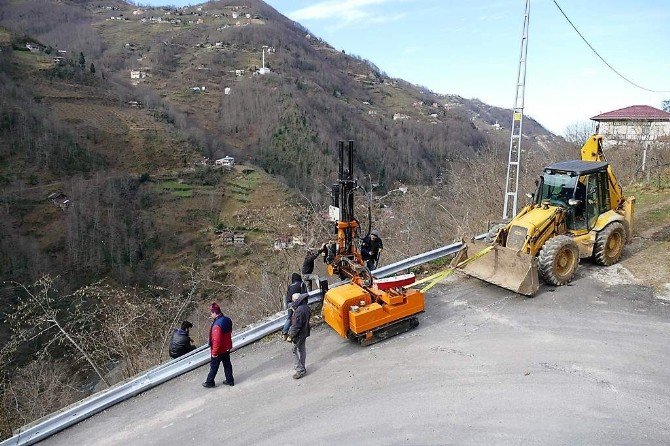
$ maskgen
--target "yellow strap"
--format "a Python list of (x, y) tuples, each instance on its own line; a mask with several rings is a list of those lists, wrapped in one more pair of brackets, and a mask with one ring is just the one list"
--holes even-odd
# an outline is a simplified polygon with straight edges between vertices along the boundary
[(476, 254), (464, 260), (454, 267), (449, 267), (443, 270), (433, 274), (410, 285), (406, 286), (406, 288), (413, 287), (422, 284), (426, 282), (431, 282), (420, 290), (423, 292), (425, 292), (450, 275), (456, 268), (460, 268), (477, 259), (488, 253), (494, 246), (488, 246)]

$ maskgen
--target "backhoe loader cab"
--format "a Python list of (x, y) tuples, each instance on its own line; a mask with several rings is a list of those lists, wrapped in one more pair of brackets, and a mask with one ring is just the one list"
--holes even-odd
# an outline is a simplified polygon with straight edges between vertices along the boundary
[(592, 229), (595, 225), (599, 216), (611, 209), (608, 185), (608, 162), (587, 162), (578, 160), (555, 163), (545, 168), (540, 178), (536, 195), (535, 205), (541, 205), (547, 203), (552, 206), (558, 206), (566, 210), (566, 227), (568, 231), (575, 232)]
[(602, 135), (592, 135), (585, 143), (581, 150), (581, 159), (555, 163), (546, 167), (540, 177), (533, 203), (525, 207), (508, 223), (494, 228), (485, 242), (470, 241), (465, 248), (453, 261), (457, 265), (480, 252), (490, 244), (494, 248), (461, 269), (468, 274), (524, 295), (533, 295), (539, 288), (539, 277), (546, 283), (555, 286), (563, 285), (571, 281), (581, 258), (590, 258), (598, 265), (611, 265), (619, 261), (625, 243), (631, 240), (635, 197), (625, 197), (602, 151)]

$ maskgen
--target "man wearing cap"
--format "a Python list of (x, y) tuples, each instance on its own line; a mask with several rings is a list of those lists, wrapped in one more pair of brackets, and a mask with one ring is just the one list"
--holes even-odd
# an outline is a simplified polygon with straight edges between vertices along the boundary
[(234, 381), (232, 365), (230, 359), (230, 351), (232, 348), (232, 323), (231, 319), (222, 314), (221, 310), (218, 304), (213, 302), (210, 308), (210, 318), (213, 319), (209, 336), (209, 345), (211, 350), (210, 371), (205, 382), (202, 385), (207, 388), (212, 388), (216, 386), (214, 380), (219, 368), (220, 363), (223, 363), (224, 371), (226, 380), (224, 384), (234, 387)]
[(292, 351), (295, 358), (295, 367), (296, 371), (292, 378), (299, 379), (306, 375), (305, 361), (306, 359), (306, 338), (310, 336), (310, 323), (311, 311), (308, 302), (308, 294), (295, 293), (292, 297), (294, 311), (292, 317), (292, 323), (288, 332), (288, 336), (286, 340), (294, 344)]

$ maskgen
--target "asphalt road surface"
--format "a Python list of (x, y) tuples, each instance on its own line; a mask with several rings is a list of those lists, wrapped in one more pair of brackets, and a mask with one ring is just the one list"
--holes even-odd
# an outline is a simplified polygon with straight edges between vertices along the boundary
[[(470, 278), (458, 278), (430, 290), (418, 329), (366, 348), (341, 339), (325, 324), (316, 327), (308, 340), (307, 377), (293, 381), (291, 346), (275, 337), (233, 353), (236, 387), (201, 388), (208, 367), (204, 367), (111, 408), (44, 441), (49, 445), (164, 445), (397, 444), (670, 444), (670, 302), (655, 297), (651, 288), (630, 283), (620, 265), (605, 269), (584, 263), (573, 285), (554, 289), (544, 287), (534, 299), (525, 298)], [(224, 379), (220, 369), (217, 383)]]

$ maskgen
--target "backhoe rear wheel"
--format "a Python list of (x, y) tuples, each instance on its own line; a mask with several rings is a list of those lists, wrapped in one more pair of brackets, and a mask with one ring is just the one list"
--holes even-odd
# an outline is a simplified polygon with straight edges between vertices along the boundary
[(579, 263), (579, 250), (575, 242), (571, 237), (564, 235), (558, 235), (548, 240), (541, 249), (538, 258), (538, 264), (540, 275), (547, 284), (558, 286), (564, 285), (568, 283), (573, 279), (577, 267)]
[(597, 234), (593, 250), (593, 259), (597, 265), (609, 266), (618, 262), (621, 257), (626, 239), (625, 227), (619, 222), (613, 222), (607, 226)]

